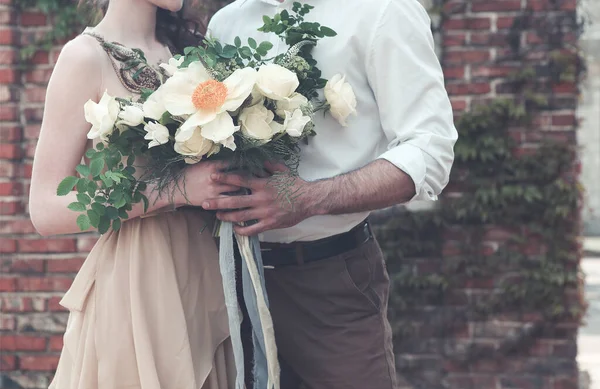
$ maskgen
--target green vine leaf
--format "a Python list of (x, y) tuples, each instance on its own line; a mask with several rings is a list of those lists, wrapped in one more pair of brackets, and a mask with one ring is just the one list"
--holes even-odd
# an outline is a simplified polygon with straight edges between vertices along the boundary
[(79, 178), (73, 176), (69, 176), (62, 180), (57, 189), (57, 195), (60, 196), (65, 196), (69, 194), (73, 189), (75, 187), (79, 180)]
[(77, 219), (77, 224), (81, 231), (86, 231), (90, 229), (91, 225), (90, 220), (87, 215), (83, 214), (81, 215), (79, 215)]

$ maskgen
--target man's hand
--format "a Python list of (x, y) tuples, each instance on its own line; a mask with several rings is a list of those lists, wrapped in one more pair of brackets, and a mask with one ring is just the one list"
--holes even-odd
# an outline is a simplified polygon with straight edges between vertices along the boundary
[[(311, 184), (297, 177), (292, 177), (286, 167), (281, 165), (266, 165), (272, 176), (268, 178), (246, 177), (232, 173), (218, 173), (212, 174), (211, 179), (217, 184), (247, 188), (251, 190), (251, 195), (227, 196), (222, 196), (205, 201), (202, 206), (207, 210), (217, 210), (217, 218), (222, 221), (231, 222), (235, 224), (258, 220), (256, 224), (248, 226), (235, 226), (236, 233), (246, 236), (251, 236), (270, 230), (290, 227), (295, 225), (307, 218), (314, 215), (314, 209), (308, 206), (310, 194), (309, 188)], [(278, 191), (276, 182), (285, 182), (285, 191), (293, 196), (290, 202)]]

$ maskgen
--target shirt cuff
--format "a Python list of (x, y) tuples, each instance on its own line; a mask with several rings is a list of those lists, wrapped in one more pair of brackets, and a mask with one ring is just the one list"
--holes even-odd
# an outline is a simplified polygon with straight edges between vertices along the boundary
[(431, 187), (426, 182), (426, 165), (422, 150), (416, 146), (409, 143), (402, 143), (381, 155), (379, 159), (387, 160), (405, 173), (412, 179), (415, 185), (415, 196), (407, 202), (415, 200), (428, 201), (434, 201), (438, 199)]

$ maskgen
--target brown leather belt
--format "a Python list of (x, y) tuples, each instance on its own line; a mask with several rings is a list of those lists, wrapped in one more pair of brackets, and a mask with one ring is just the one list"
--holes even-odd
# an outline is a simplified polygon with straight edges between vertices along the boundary
[(300, 265), (333, 257), (357, 248), (374, 238), (368, 221), (364, 221), (350, 231), (315, 241), (305, 242), (296, 242), (289, 244), (285, 244), (261, 242), (261, 248), (263, 263), (266, 268), (273, 268), (296, 265)]

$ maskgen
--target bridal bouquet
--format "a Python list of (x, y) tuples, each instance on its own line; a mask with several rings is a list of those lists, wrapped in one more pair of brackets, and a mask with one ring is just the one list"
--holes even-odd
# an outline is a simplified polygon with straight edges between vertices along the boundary
[[(300, 144), (316, 134), (313, 118), (320, 111), (328, 112), (345, 127), (348, 116), (355, 114), (356, 99), (352, 89), (343, 75), (335, 75), (329, 80), (323, 79), (311, 52), (320, 39), (337, 35), (332, 29), (303, 19), (313, 7), (295, 2), (291, 12), (285, 10), (271, 18), (266, 16), (259, 31), (275, 34), (287, 44), (288, 48), (283, 54), (269, 56), (272, 43), (238, 38), (229, 45), (210, 38), (200, 47), (191, 47), (162, 65), (163, 83), (155, 90), (146, 90), (138, 101), (114, 98), (105, 93), (99, 102), (89, 101), (85, 106), (85, 117), (92, 126), (87, 138), (95, 140), (96, 147), (85, 152), (89, 162), (76, 167), (80, 177), (67, 177), (58, 188), (58, 195), (67, 195), (75, 186), (78, 200), (68, 206), (71, 210), (83, 213), (76, 219), (82, 231), (93, 227), (103, 234), (111, 228), (118, 230), (134, 204), (142, 202), (148, 209), (148, 200), (144, 193), (149, 183), (162, 195), (172, 195), (174, 190), (181, 190), (185, 195), (185, 183), (180, 180), (186, 165), (217, 159), (227, 161), (230, 169), (253, 175), (262, 175), (265, 162), (280, 162), (289, 167), (289, 173), (273, 177), (272, 181), (281, 195), (293, 202), (288, 183), (295, 178), (300, 157)], [(240, 312), (237, 301), (233, 255), (234, 234), (242, 259), (242, 276), (244, 280), (244, 295), (253, 327), (255, 388), (279, 388), (277, 354), (264, 283), (258, 237), (249, 238), (235, 235), (230, 222), (220, 226), (220, 261), (238, 375), (236, 387), (243, 388), (243, 355), (239, 338)]]
[[(342, 75), (336, 75), (329, 80), (323, 78), (310, 52), (320, 39), (337, 35), (334, 31), (317, 23), (303, 21), (313, 6), (295, 3), (291, 13), (285, 10), (271, 18), (265, 16), (262, 32), (277, 34), (290, 48), (283, 54), (268, 58), (273, 45), (268, 42), (258, 43), (250, 37), (245, 46), (239, 37), (231, 44), (224, 44), (215, 39), (206, 39), (203, 46), (186, 48), (183, 56), (176, 56), (161, 66), (165, 82), (156, 90), (146, 90), (138, 101), (114, 98), (105, 93), (100, 102), (89, 101), (85, 106), (86, 119), (93, 126), (87, 137), (98, 142), (96, 147), (85, 152), (90, 162), (76, 167), (82, 177), (67, 177), (58, 188), (58, 195), (66, 195), (74, 187), (78, 190), (77, 200), (68, 207), (80, 213), (78, 224), (83, 231), (93, 227), (104, 233), (111, 227), (117, 231), (135, 203), (143, 202), (147, 210), (148, 201), (143, 192), (151, 182), (161, 195), (184, 189), (179, 180), (186, 164), (194, 164), (206, 159), (227, 160), (232, 170), (242, 170), (250, 174), (260, 174), (266, 161), (282, 162), (290, 168), (290, 174), (273, 180), (280, 193), (289, 198), (286, 188), (286, 179), (296, 175), (301, 142), (316, 134), (313, 118), (318, 111), (327, 111), (344, 126), (350, 114), (355, 114), (356, 100), (351, 87)], [(325, 101), (319, 100), (319, 91), (324, 89)]]

